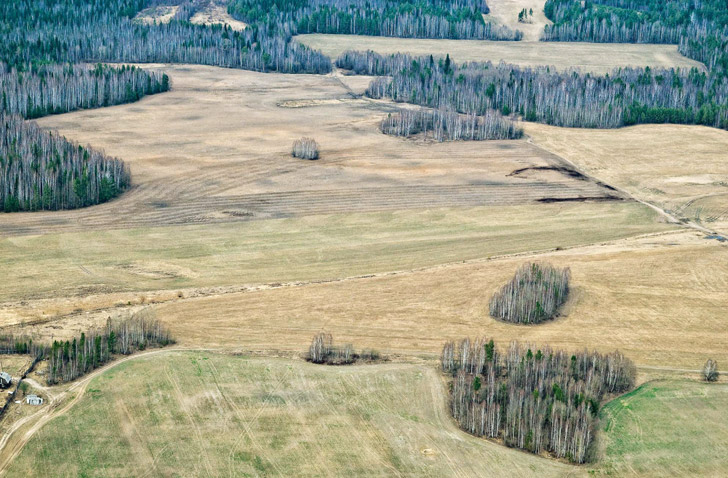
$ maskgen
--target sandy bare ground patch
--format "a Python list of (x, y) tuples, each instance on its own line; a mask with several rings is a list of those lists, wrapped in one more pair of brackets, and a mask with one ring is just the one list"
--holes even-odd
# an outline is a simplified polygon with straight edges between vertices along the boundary
[(211, 2), (206, 7), (196, 12), (189, 21), (192, 23), (206, 25), (228, 25), (232, 30), (243, 31), (247, 26), (247, 24), (234, 18), (228, 14), (226, 7), (222, 4), (218, 4)]
[(134, 18), (135, 22), (146, 24), (163, 23), (169, 23), (177, 12), (179, 5), (161, 5), (147, 8), (139, 12)]
[[(236, 222), (263, 218), (440, 207), (530, 203), (546, 198), (566, 199), (614, 197), (614, 192), (590, 180), (560, 173), (514, 177), (508, 175), (518, 168), (563, 166), (561, 159), (523, 140), (486, 142), (426, 143), (385, 136), (378, 131), (378, 123), (393, 107), (386, 102), (350, 101), (351, 91), (336, 76), (266, 74), (201, 66), (162, 66), (172, 77), (173, 91), (143, 99), (138, 103), (43, 118), (38, 123), (126, 160), (131, 165), (134, 187), (115, 201), (95, 207), (74, 211), (3, 215), (0, 226), (2, 236), (199, 223)], [(290, 157), (291, 142), (303, 136), (314, 137), (321, 146), (321, 159), (312, 163)], [(285, 108), (278, 106), (292, 102), (309, 107)]]
[[(396, 275), (387, 275), (352, 281), (255, 291), (162, 304), (156, 307), (157, 315), (167, 323), (183, 344), (268, 349), (303, 350), (317, 331), (331, 331), (338, 340), (387, 351), (438, 354), (444, 340), (483, 333), (505, 344), (513, 339), (573, 349), (594, 348), (606, 351), (620, 349), (641, 365), (696, 369), (711, 355), (721, 362), (728, 362), (728, 330), (723, 316), (728, 302), (728, 248), (697, 233), (680, 232), (600, 246), (450, 266)], [(509, 279), (522, 262), (536, 259), (573, 269), (573, 291), (561, 317), (539, 326), (520, 326), (496, 321), (488, 316), (488, 301), (492, 293)]]
[(541, 124), (525, 123), (525, 130), (535, 143), (573, 162), (581, 170), (610, 184), (618, 187), (641, 199), (657, 205), (675, 215), (701, 224), (707, 228), (728, 233), (728, 131), (699, 126), (671, 125), (642, 125), (614, 130), (599, 130), (549, 127)]
[(415, 39), (350, 35), (308, 34), (296, 36), (296, 40), (312, 48), (320, 50), (329, 57), (335, 58), (347, 50), (373, 50), (382, 54), (390, 54), (401, 52), (416, 55), (429, 55), (444, 56), (448, 53), (456, 62), (479, 61), (505, 62), (527, 67), (543, 65), (563, 70), (577, 67), (583, 71), (603, 74), (619, 67), (631, 66), (638, 67), (649, 66), (655, 68), (662, 67), (703, 68), (702, 64), (679, 54), (675, 45), (631, 44), (606, 44), (571, 42), (567, 43), (528, 41), (513, 42), (503, 41)]
[[(523, 41), (538, 42), (546, 25), (551, 23), (546, 17), (543, 10), (545, 4), (545, 0), (488, 0), (488, 6), (491, 12), (483, 17), (488, 21), (491, 20), (495, 22), (509, 27), (514, 30), (519, 30), (524, 33)], [(520, 23), (518, 20), (518, 14), (523, 8), (534, 11), (529, 23)]]

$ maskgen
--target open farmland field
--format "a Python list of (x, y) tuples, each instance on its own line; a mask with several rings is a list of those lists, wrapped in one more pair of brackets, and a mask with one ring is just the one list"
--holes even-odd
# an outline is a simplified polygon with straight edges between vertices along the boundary
[[(564, 169), (563, 160), (523, 140), (483, 142), (423, 143), (382, 135), (377, 124), (394, 108), (388, 103), (352, 98), (351, 90), (335, 76), (302, 76), (267, 74), (197, 66), (160, 66), (172, 77), (173, 92), (146, 98), (138, 103), (43, 118), (39, 123), (78, 141), (91, 144), (129, 162), (135, 187), (117, 200), (89, 209), (49, 213), (15, 214), (0, 223), (0, 234), (6, 236), (71, 231), (80, 231), (219, 222), (238, 222), (252, 219), (436, 207), (532, 204), (540, 200), (592, 198), (600, 200), (618, 197), (612, 190)], [(321, 160), (314, 162), (301, 161), (289, 156), (293, 140), (310, 135), (321, 144)]]
[(704, 384), (680, 381), (656, 381), (644, 384), (635, 391), (608, 404), (603, 410), (605, 460), (602, 467), (606, 476), (642, 476), (647, 477), (684, 476), (723, 477), (728, 464), (728, 419), (725, 411), (728, 406), (728, 384)]
[[(251, 358), (208, 352), (172, 352), (142, 357), (120, 364), (99, 375), (78, 392), (80, 397), (72, 407), (47, 415), (54, 418), (33, 436), (7, 470), (5, 476), (25, 476), (40, 468), (54, 471), (54, 476), (246, 476), (480, 476), (620, 476), (649, 477), (698, 472), (702, 476), (719, 476), (725, 465), (726, 418), (722, 410), (727, 398), (726, 385), (705, 385), (682, 381), (653, 381), (607, 405), (603, 410), (604, 442), (607, 458), (603, 463), (577, 467), (523, 453), (466, 434), (455, 427), (445, 407), (445, 385), (433, 366), (395, 363), (346, 367), (323, 367), (292, 360)], [(713, 447), (701, 447), (708, 439)]]
[[(586, 347), (606, 351), (620, 349), (640, 366), (696, 370), (710, 356), (728, 364), (728, 344), (723, 315), (728, 298), (728, 275), (725, 246), (696, 233), (678, 233), (563, 251), (447, 266), (400, 274), (338, 282), (242, 292), (166, 303), (156, 306), (157, 316), (168, 324), (180, 343), (191, 346), (207, 345), (257, 350), (304, 350), (315, 332), (326, 329), (339, 340), (392, 353), (439, 355), (443, 341), (476, 334), (488, 336), (505, 345), (513, 340), (577, 350)], [(547, 260), (554, 265), (571, 267), (573, 291), (561, 317), (537, 326), (520, 326), (496, 321), (487, 314), (490, 295), (511, 277), (519, 265), (528, 260)]]
[(678, 217), (687, 219), (724, 233), (728, 233), (728, 132), (708, 127), (676, 125), (641, 125), (615, 130), (599, 130), (551, 127), (532, 123), (525, 123), (525, 130), (535, 143), (575, 164), (580, 170), (609, 184), (625, 191), (638, 198), (659, 206)]
[(248, 476), (503, 476), (531, 476), (536, 469), (541, 477), (580, 473), (578, 468), (532, 456), (472, 437), (457, 429), (445, 408), (445, 387), (434, 367), (403, 364), (391, 364), (342, 368), (317, 366), (296, 361), (258, 359), (199, 352), (172, 353), (137, 359), (115, 367), (89, 383), (82, 399), (68, 412), (49, 422), (27, 445), (8, 470), (6, 476), (26, 476), (39, 469), (54, 470), (54, 476)]
[(676, 45), (635, 44), (625, 44), (567, 43), (551, 42), (463, 40), (391, 38), (370, 36), (348, 35), (308, 34), (296, 36), (296, 40), (312, 48), (320, 50), (328, 56), (335, 58), (348, 50), (372, 50), (381, 54), (407, 53), (415, 56), (426, 55), (444, 56), (448, 53), (455, 62), (484, 61), (503, 62), (529, 67), (544, 65), (554, 67), (560, 70), (575, 68), (588, 72), (604, 74), (616, 68), (628, 66), (640, 67), (649, 66), (655, 68), (660, 67), (703, 68), (702, 64), (678, 54)]

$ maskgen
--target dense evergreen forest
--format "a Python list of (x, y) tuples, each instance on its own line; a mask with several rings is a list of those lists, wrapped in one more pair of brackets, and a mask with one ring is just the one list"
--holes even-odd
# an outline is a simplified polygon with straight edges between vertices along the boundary
[(33, 122), (26, 122), (19, 116), (0, 115), (0, 207), (6, 212), (67, 209), (97, 204), (111, 199), (130, 185), (130, 173), (128, 167), (120, 160), (108, 157), (99, 152), (69, 141), (55, 133), (44, 131)]
[(514, 342), (504, 351), (496, 347), (492, 340), (480, 339), (476, 340), (464, 339), (458, 343), (448, 342), (443, 349), (441, 360), (443, 370), (453, 376), (450, 405), (452, 415), (463, 429), (474, 435), (503, 440), (506, 445), (539, 454), (545, 452), (580, 464), (593, 459), (593, 446), (598, 427), (598, 414), (602, 401), (610, 395), (626, 392), (634, 386), (636, 370), (632, 362), (618, 352), (607, 354), (583, 351), (572, 355), (546, 346), (539, 349), (532, 349)]
[(233, 17), (249, 23), (286, 25), (288, 31), (299, 33), (324, 33), (370, 35), (398, 37), (427, 38), (517, 40), (522, 39), (522, 32), (485, 22), (482, 15), (488, 13), (489, 9), (485, 0), (274, 0), (231, 0), (227, 9)]
[(694, 69), (687, 71), (642, 68), (624, 68), (604, 76), (552, 71), (548, 67), (522, 68), (507, 64), (475, 63), (456, 65), (448, 58), (435, 60), (432, 56), (415, 58), (402, 54), (384, 56), (371, 52), (347, 52), (335, 61), (337, 66), (359, 74), (386, 75), (376, 79), (368, 86), (367, 95), (373, 98), (390, 98), (397, 102), (406, 102), (434, 108), (446, 108), (465, 114), (482, 115), (495, 108), (505, 115), (517, 113), (526, 120), (567, 127), (611, 128), (640, 123), (674, 123), (699, 124), (728, 129), (728, 80)]

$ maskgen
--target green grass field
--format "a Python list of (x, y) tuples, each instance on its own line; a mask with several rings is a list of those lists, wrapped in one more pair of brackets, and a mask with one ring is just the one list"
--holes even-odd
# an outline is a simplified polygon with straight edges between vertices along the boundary
[(605, 406), (602, 413), (604, 430), (602, 447), (605, 454), (599, 473), (610, 476), (641, 476), (652, 477), (683, 476), (718, 477), (725, 476), (728, 469), (728, 385), (681, 381), (659, 381), (647, 383), (631, 393), (615, 400)]
[[(98, 292), (137, 291), (237, 284), (254, 284), (281, 281), (325, 279), (420, 267), (497, 255), (587, 244), (665, 230), (673, 227), (658, 221), (653, 210), (634, 202), (597, 202), (467, 208), (447, 208), (390, 212), (325, 215), (197, 226), (181, 226), (0, 238), (0, 268), (14, 280), (0, 282), (0, 301), (40, 295), (58, 296)], [(538, 230), (534, 233), (533, 222), (538, 220)]]
[(563, 476), (579, 468), (533, 456), (470, 436), (456, 429), (445, 407), (445, 387), (435, 369), (425, 365), (389, 364), (339, 367), (319, 366), (299, 361), (275, 359), (258, 359), (199, 352), (172, 352), (126, 362), (91, 381), (83, 398), (67, 413), (52, 420), (34, 436), (11, 465), (7, 476), (121, 477), (138, 476), (294, 476), (298, 477), (445, 476)]

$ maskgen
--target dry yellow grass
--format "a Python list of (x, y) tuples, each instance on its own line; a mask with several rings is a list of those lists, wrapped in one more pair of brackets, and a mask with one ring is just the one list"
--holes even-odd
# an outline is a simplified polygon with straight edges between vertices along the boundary
[[(728, 266), (725, 247), (696, 233), (680, 233), (559, 252), (458, 265), (410, 273), (335, 283), (255, 291), (174, 302), (156, 307), (157, 315), (170, 326), (182, 344), (200, 346), (204, 344), (234, 348), (304, 350), (314, 333), (324, 330), (332, 333), (336, 339), (389, 352), (438, 354), (444, 340), (484, 334), (502, 343), (517, 340), (571, 349), (596, 348), (605, 351), (620, 349), (642, 366), (698, 369), (709, 356), (728, 364), (728, 338), (724, 314), (728, 296)], [(508, 280), (522, 262), (537, 259), (572, 268), (573, 291), (561, 318), (536, 326), (520, 326), (496, 321), (488, 316), (488, 301), (492, 293)]]
[(351, 35), (308, 34), (296, 36), (296, 40), (310, 47), (321, 51), (329, 57), (335, 58), (347, 50), (372, 50), (382, 54), (391, 54), (399, 52), (415, 55), (431, 55), (444, 56), (448, 53), (455, 62), (480, 61), (505, 62), (527, 67), (543, 65), (552, 66), (558, 69), (578, 68), (585, 71), (603, 74), (619, 67), (631, 66), (638, 67), (674, 67), (687, 68), (694, 67), (703, 68), (702, 64), (678, 54), (677, 45), (576, 43), (525, 41), (516, 42), (500, 41), (422, 39), (393, 38)]
[(669, 125), (642, 125), (614, 130), (600, 130), (561, 128), (526, 122), (525, 130), (535, 143), (572, 162), (583, 171), (612, 185), (623, 189), (638, 198), (657, 205), (678, 216), (701, 223), (706, 227), (728, 233), (728, 131), (699, 126)]
[[(488, 6), (491, 12), (487, 15), (483, 15), (486, 21), (490, 21), (507, 26), (514, 30), (520, 30), (524, 35), (522, 41), (534, 42), (539, 41), (545, 25), (551, 23), (545, 16), (544, 11), (545, 0), (488, 0)], [(518, 14), (523, 8), (534, 11), (529, 23), (520, 23), (518, 20)]]

